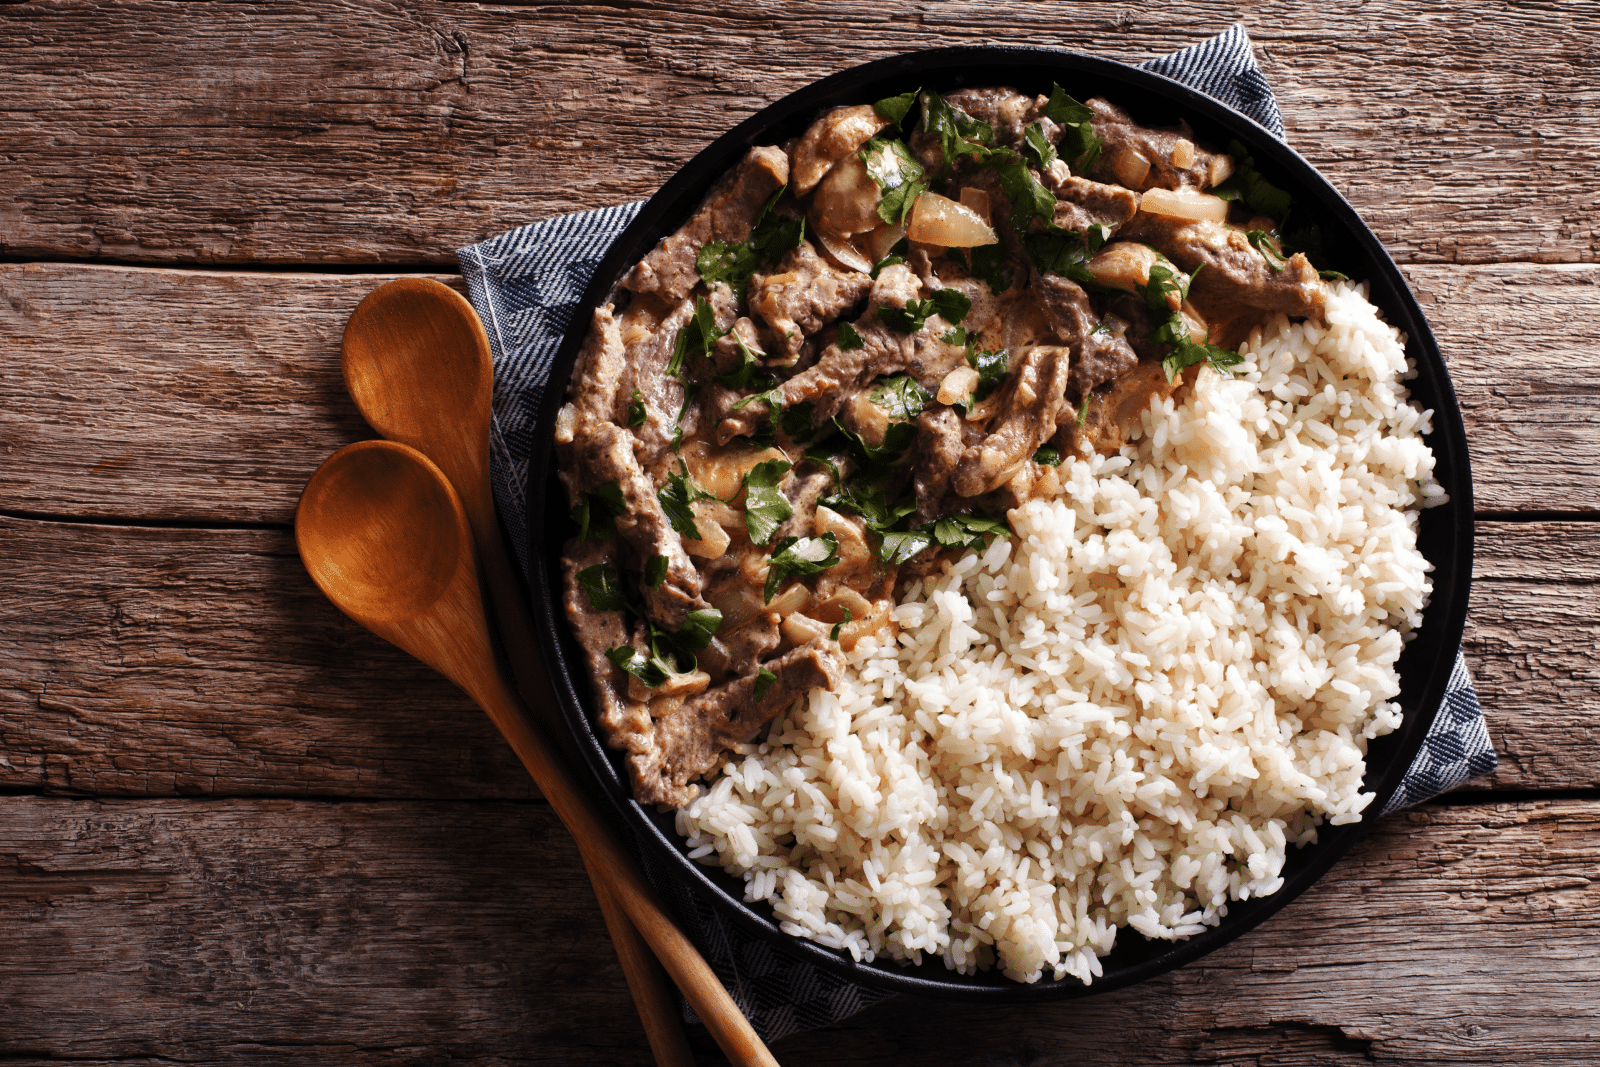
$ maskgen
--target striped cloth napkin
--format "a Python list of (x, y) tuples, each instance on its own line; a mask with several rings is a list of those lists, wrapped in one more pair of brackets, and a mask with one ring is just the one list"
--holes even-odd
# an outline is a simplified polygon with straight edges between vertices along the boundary
[[(492, 476), (497, 506), (526, 578), (526, 477), (535, 433), (534, 415), (547, 388), (565, 388), (565, 382), (549, 382), (550, 365), (596, 266), (642, 205), (638, 202), (539, 221), (457, 251), (473, 305), (489, 330), (496, 372), (492, 442)], [(678, 912), (682, 924), (762, 1036), (768, 1041), (835, 1022), (887, 997), (793, 959), (738, 929), (701, 895), (645, 861), (646, 873)], [(1383, 814), (1422, 802), (1466, 780), (1492, 772), (1497, 764), (1480, 706), (1463, 658), (1458, 654), (1445, 701), (1405, 779)], [(1197, 89), (1232, 107), (1283, 139), (1285, 129), (1274, 95), (1252, 53), (1250, 40), (1241, 25), (1184, 50), (1143, 63), (1143, 67)]]

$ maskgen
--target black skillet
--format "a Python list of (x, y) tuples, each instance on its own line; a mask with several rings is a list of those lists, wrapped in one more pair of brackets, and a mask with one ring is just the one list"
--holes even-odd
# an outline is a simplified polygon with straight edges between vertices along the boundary
[[(529, 467), (530, 553), (540, 637), (560, 703), (595, 778), (657, 866), (696, 886), (741, 927), (824, 969), (876, 989), (905, 994), (1000, 1003), (1074, 998), (1120, 988), (1182, 966), (1243, 935), (1301, 894), (1351, 847), (1393, 795), (1441, 704), (1468, 610), (1473, 545), (1472, 490), (1464, 429), (1448, 373), (1422, 312), (1381, 243), (1346, 201), (1302, 158), (1256, 123), (1195, 90), (1148, 71), (1073, 53), (1018, 47), (958, 47), (906, 54), (851, 68), (806, 86), (753, 115), (706, 147), (650, 199), (600, 263), (554, 361), (551, 383), (538, 413), (541, 432)], [(1363, 823), (1321, 828), (1318, 843), (1290, 851), (1278, 894), (1231, 904), (1222, 924), (1183, 942), (1152, 941), (1124, 928), (1112, 953), (1100, 960), (1105, 974), (1088, 987), (1073, 978), (1022, 985), (991, 971), (972, 976), (955, 975), (935, 959), (914, 967), (886, 960), (861, 965), (842, 953), (781, 933), (766, 906), (742, 903), (742, 882), (688, 859), (671, 816), (645, 810), (632, 800), (621, 761), (594, 732), (591, 683), (561, 611), (560, 551), (570, 529), (564, 492), (556, 478), (549, 432), (590, 319), (584, 310), (602, 303), (628, 268), (690, 216), (711, 184), (753, 146), (776, 144), (799, 134), (827, 107), (868, 102), (924, 87), (940, 91), (1005, 84), (1031, 94), (1049, 92), (1056, 81), (1078, 100), (1103, 95), (1150, 125), (1169, 125), (1184, 117), (1203, 145), (1225, 149), (1233, 138), (1245, 144), (1265, 177), (1294, 195), (1299, 223), (1314, 217), (1324, 238), (1318, 264), (1370, 282), (1370, 298), (1405, 335), (1419, 374), (1409, 385), (1413, 398), (1434, 413), (1430, 438), (1449, 503), (1422, 512), (1418, 545), (1434, 567), (1434, 590), (1423, 624), (1399, 660), (1404, 725), (1370, 745), (1366, 786), (1377, 794)]]

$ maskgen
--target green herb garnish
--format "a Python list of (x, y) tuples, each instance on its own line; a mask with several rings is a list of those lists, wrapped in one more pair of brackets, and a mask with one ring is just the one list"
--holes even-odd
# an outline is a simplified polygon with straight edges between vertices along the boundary
[(643, 395), (639, 389), (633, 389), (628, 407), (628, 423), (631, 428), (638, 428), (643, 426), (647, 418), (647, 410)]
[(833, 625), (830, 631), (830, 640), (838, 642), (843, 626), (853, 620), (853, 614), (851, 609), (843, 606), (844, 618)]
[(880, 196), (877, 206), (878, 215), (887, 225), (904, 224), (916, 200), (929, 186), (923, 179), (923, 169), (900, 140), (874, 140), (868, 142), (859, 152), (869, 176), (879, 188)]
[(771, 459), (755, 465), (745, 477), (746, 497), (745, 515), (747, 530), (753, 544), (766, 545), (779, 528), (794, 513), (791, 504), (777, 488), (793, 466), (783, 459)]
[(769, 689), (776, 680), (776, 675), (764, 665), (758, 668), (753, 690), (753, 699), (758, 702), (762, 700)]
[(668, 556), (658, 554), (653, 556), (647, 564), (644, 571), (646, 583), (652, 588), (660, 587), (668, 572), (669, 564)]
[(865, 343), (858, 332), (850, 322), (840, 322), (835, 344), (840, 351), (852, 351), (864, 347)]
[(769, 563), (768, 575), (764, 590), (764, 602), (770, 603), (780, 583), (786, 578), (813, 576), (839, 563), (837, 536), (830, 532), (816, 537), (785, 537), (778, 542)]

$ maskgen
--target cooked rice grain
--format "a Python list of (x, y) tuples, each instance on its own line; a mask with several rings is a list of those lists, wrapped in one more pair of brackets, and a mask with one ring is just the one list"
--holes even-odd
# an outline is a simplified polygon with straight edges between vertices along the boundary
[(1071, 975), (1090, 983), (1123, 925), (1151, 938), (1183, 939), (1221, 921), (1229, 901), (1275, 893), (1289, 845), (1313, 841), (1320, 821), (1357, 822), (1374, 795), (1361, 790), (1367, 741), (1399, 725), (1397, 657), (1428, 599), (1430, 567), (1415, 547), (1416, 509), (1443, 500), (1426, 443), (1429, 414), (1408, 404), (1403, 339), (1380, 320), (1360, 288), (1340, 283), (1329, 298), (1326, 325), (1278, 319), (1253, 335), (1231, 380), (1206, 369), (1181, 402), (1152, 402), (1139, 437), (1116, 457), (1071, 458), (1061, 466), (1062, 495), (1011, 512), (1015, 533), (905, 591), (894, 642), (862, 641), (848, 657), (849, 675), (837, 691), (810, 693), (758, 745), (746, 746), (677, 818), (694, 856), (745, 878), (747, 900), (768, 900), (782, 929), (866, 959), (939, 957), (961, 974), (994, 965), (1019, 982)]

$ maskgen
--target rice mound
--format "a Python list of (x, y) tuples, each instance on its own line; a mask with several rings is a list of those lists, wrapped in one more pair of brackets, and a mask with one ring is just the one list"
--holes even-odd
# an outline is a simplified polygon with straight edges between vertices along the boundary
[(856, 644), (841, 688), (803, 697), (759, 744), (746, 745), (677, 817), (693, 857), (744, 877), (746, 901), (768, 900), (783, 930), (868, 960), (940, 958), (961, 974), (996, 965), (1016, 981), (1095, 977), (1123, 925), (1151, 938), (1183, 939), (1221, 921), (1229, 902), (1276, 892), (1289, 845), (1315, 841), (1318, 824), (1357, 822), (1374, 795), (1361, 790), (1367, 742), (1399, 725), (1397, 659), (1430, 594), (1429, 565), (1416, 549), (1416, 509), (1444, 500), (1425, 441), (1430, 414), (1408, 403), (1403, 337), (1382, 322), (1358, 285), (1330, 286), (1326, 325), (1278, 318), (1252, 334), (1232, 379), (1205, 368), (1180, 402), (1152, 400), (1139, 435), (1115, 457), (1071, 457), (1060, 466), (1061, 495), (1010, 512), (1015, 534), (908, 588), (894, 614), (898, 635)]

